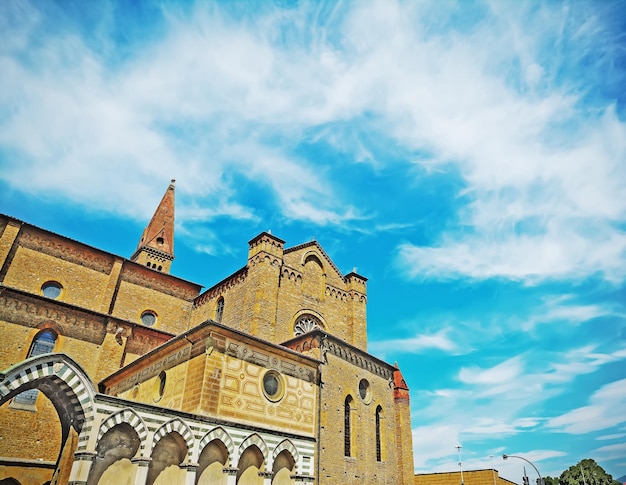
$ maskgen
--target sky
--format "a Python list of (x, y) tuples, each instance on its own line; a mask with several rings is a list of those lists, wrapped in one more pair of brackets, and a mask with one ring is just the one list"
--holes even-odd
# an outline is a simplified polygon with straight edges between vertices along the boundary
[(140, 236), (172, 178), (176, 179), (175, 275), (209, 287), (246, 264), (248, 240), (269, 229), (290, 247), (316, 239), (345, 275), (353, 270), (368, 278), (368, 351), (390, 363), (398, 362), (410, 387), (415, 468), (417, 472), (459, 471), (459, 444), (463, 470), (495, 467), (502, 476), (520, 484), (524, 461), (500, 457), (504, 453), (530, 459), (544, 475), (557, 475), (583, 458), (593, 458), (617, 479), (626, 472), (626, 1), (450, 1), (140, 1), (6, 1), (0, 3), (0, 212), (122, 256), (131, 257)]

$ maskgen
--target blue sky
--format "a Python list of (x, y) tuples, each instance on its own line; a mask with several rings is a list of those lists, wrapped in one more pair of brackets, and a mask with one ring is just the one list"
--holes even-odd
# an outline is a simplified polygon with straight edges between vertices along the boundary
[(458, 470), (456, 444), (462, 444), (463, 469), (496, 467), (502, 476), (519, 482), (524, 462), (499, 458), (502, 453), (522, 455), (535, 463), (544, 475), (555, 475), (583, 458), (592, 457), (616, 477), (626, 474), (626, 76), (626, 1), (485, 1), (234, 2), (6, 1), (0, 4), (0, 211), (128, 258), (171, 178), (176, 178), (177, 219), (175, 275), (209, 286), (246, 264), (247, 240), (268, 229), (291, 246), (317, 238), (345, 275), (354, 268), (368, 279), (368, 328), (371, 353), (401, 366), (411, 390), (415, 464), (419, 472)]

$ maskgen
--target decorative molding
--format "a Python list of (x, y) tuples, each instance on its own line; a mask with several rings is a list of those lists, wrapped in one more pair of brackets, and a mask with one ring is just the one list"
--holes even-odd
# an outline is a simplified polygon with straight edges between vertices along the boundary
[(224, 294), (228, 290), (242, 283), (246, 278), (248, 274), (248, 268), (244, 267), (232, 275), (216, 285), (207, 290), (196, 298), (194, 302), (194, 309), (199, 307), (212, 300)]
[(189, 359), (192, 348), (190, 344), (176, 352), (172, 353), (145, 367), (138, 369), (124, 379), (112, 385), (107, 390), (107, 394), (116, 395), (125, 391), (131, 388), (138, 383), (144, 382), (160, 373), (161, 371), (169, 369), (180, 363)]
[(151, 269), (135, 263), (124, 264), (121, 273), (121, 281), (126, 282), (158, 291), (165, 294), (191, 302), (199, 293), (189, 286), (181, 284), (176, 284), (177, 280), (165, 273), (155, 271)]
[(18, 243), (22, 247), (30, 249), (76, 264), (86, 267), (105, 274), (110, 274), (112, 268), (115, 260), (114, 256), (99, 251), (86, 246), (79, 242), (53, 235), (52, 233), (42, 233), (26, 227), (19, 236)]

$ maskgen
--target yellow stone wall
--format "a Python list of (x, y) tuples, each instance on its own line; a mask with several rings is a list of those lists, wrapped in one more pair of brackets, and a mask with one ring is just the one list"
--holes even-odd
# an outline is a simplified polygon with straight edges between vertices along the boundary
[(190, 322), (191, 303), (182, 299), (131, 283), (121, 280), (119, 287), (118, 295), (112, 312), (113, 316), (136, 323), (141, 323), (141, 316), (144, 311), (151, 310), (158, 316), (154, 328), (175, 334), (188, 330)]
[[(481, 470), (469, 470), (463, 472), (463, 481), (465, 485), (494, 485), (494, 480), (497, 485), (515, 485), (514, 483), (506, 479), (499, 477), (497, 470), (491, 469), (485, 469)], [(447, 472), (423, 474), (416, 474), (414, 477), (414, 485), (459, 485), (461, 482), (461, 474), (459, 470), (454, 472)]]
[(294, 337), (294, 324), (297, 317), (304, 313), (309, 313), (320, 319), (327, 331), (359, 348), (367, 350), (366, 305), (366, 290), (365, 279), (354, 276), (344, 279), (317, 244), (313, 243), (283, 252), (281, 244), (270, 244), (271, 236), (267, 236), (251, 247), (247, 267), (205, 293), (197, 300), (192, 317), (192, 326), (208, 319), (216, 319), (216, 304), (220, 296), (224, 298), (225, 305), (221, 323), (275, 343), (281, 343)]
[[(159, 398), (160, 373), (118, 394), (122, 398), (208, 416), (311, 436), (315, 435), (317, 387), (312, 381), (314, 369), (309, 366), (306, 370), (307, 380), (293, 375), (303, 368), (300, 364), (283, 356), (272, 355), (267, 349), (261, 349), (250, 344), (242, 347), (241, 342), (212, 333), (216, 346), (210, 353), (204, 352), (169, 368), (162, 368), (166, 377), (163, 395)], [(283, 378), (284, 394), (280, 400), (273, 402), (266, 398), (262, 390), (263, 377), (270, 367), (275, 369)], [(234, 355), (233, 347), (242, 355), (268, 361), (269, 368)]]
[[(393, 396), (388, 380), (354, 365), (334, 355), (327, 353), (328, 365), (323, 366), (322, 377), (323, 387), (320, 393), (321, 402), (320, 425), (320, 441), (322, 447), (318, 458), (320, 462), (319, 476), (321, 484), (381, 484), (398, 485), (398, 476), (396, 450), (395, 422)], [(347, 395), (352, 396), (354, 409), (351, 415), (352, 445), (352, 457), (344, 457), (344, 403)], [(375, 412), (379, 404), (383, 410), (383, 418), (381, 423), (382, 439), (382, 462), (377, 462), (376, 455)], [(368, 404), (359, 397), (359, 381), (366, 378), (371, 387), (371, 400)]]

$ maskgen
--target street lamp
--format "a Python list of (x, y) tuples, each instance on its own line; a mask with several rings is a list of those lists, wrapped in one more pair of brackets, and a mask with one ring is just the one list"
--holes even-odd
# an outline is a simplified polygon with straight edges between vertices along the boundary
[(527, 462), (528, 463), (532, 466), (537, 473), (539, 477), (539, 485), (544, 485), (543, 479), (536, 466), (530, 461), (523, 457), (514, 455), (509, 455), (503, 454), (502, 456), (503, 460), (507, 460), (509, 458), (517, 458)]

